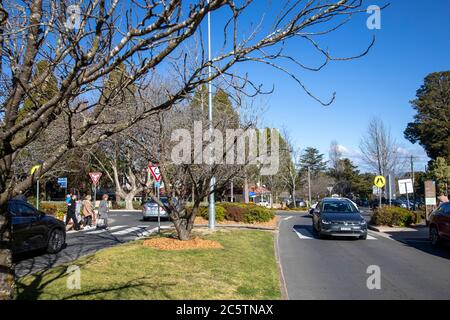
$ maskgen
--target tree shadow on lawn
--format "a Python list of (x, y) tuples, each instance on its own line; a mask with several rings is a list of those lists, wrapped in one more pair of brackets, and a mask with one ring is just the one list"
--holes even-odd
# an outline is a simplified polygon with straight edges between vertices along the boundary
[[(94, 296), (106, 293), (117, 292), (117, 296), (112, 297), (108, 299), (134, 299), (134, 295), (141, 296), (148, 296), (149, 291), (157, 292), (167, 299), (174, 299), (167, 293), (167, 288), (178, 285), (175, 283), (170, 283), (151, 285), (148, 283), (149, 277), (141, 277), (130, 280), (123, 284), (102, 285), (102, 287), (88, 290), (77, 289), (73, 289), (74, 293), (63, 296), (45, 297), (48, 299), (59, 299), (64, 300), (88, 298), (92, 298), (103, 299), (99, 297)], [(68, 276), (68, 266), (62, 265), (49, 272), (45, 270), (29, 275), (32, 279), (31, 283), (27, 284), (20, 281), (16, 281), (17, 291), (16, 300), (36, 300), (40, 298), (42, 294), (51, 295), (45, 290), (56, 281)], [(85, 258), (81, 261), (77, 261), (76, 266), (81, 269), (89, 264), (94, 259), (93, 255)], [(138, 290), (131, 296), (122, 296), (120, 291), (132, 289)]]

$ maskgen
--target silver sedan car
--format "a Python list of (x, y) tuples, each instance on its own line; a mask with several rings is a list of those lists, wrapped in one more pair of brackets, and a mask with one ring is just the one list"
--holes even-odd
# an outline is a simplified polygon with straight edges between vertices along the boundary
[[(144, 203), (142, 211), (144, 221), (147, 220), (158, 217), (158, 205), (154, 200), (150, 199)], [(160, 207), (160, 213), (159, 211), (160, 218), (165, 218), (165, 219), (169, 218), (169, 214), (165, 211), (164, 207)], [(168, 206), (168, 199), (165, 197), (161, 197), (160, 200), (163, 204)]]

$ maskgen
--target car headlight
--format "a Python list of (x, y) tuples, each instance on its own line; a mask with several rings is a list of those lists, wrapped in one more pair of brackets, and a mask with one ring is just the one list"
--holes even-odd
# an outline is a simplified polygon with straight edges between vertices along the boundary
[(366, 225), (366, 221), (365, 220), (361, 220), (360, 223), (360, 225)]
[(331, 222), (327, 220), (323, 219), (321, 220), (322, 224), (327, 224), (325, 225), (331, 224)]

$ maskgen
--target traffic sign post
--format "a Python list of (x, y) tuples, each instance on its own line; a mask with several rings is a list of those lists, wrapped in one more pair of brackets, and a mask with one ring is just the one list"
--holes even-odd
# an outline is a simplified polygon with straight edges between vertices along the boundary
[(96, 193), (97, 185), (102, 175), (102, 173), (100, 172), (90, 172), (89, 175), (92, 181), (92, 183), (94, 191), (94, 210), (96, 206)]
[[(161, 174), (159, 169), (160, 168), (152, 164), (149, 164), (148, 167), (155, 181), (154, 183), (156, 196), (158, 200), (159, 203), (160, 199), (160, 191), (161, 183), (160, 185), (161, 178)], [(160, 206), (158, 202), (158, 232), (159, 234), (161, 229), (160, 216)]]
[(150, 163), (148, 167), (152, 175), (156, 182), (159, 182), (161, 179), (161, 174), (159, 169), (160, 168), (151, 164)]
[(384, 176), (378, 175), (380, 176), (376, 176), (374, 180), (374, 185), (380, 189), (379, 196), (379, 207), (383, 206), (382, 205), (382, 189), (385, 185), (386, 184), (386, 180)]
[(409, 194), (412, 193), (413, 193), (413, 184), (412, 179), (401, 179), (403, 180), (398, 180), (399, 188), (399, 193), (402, 194), (406, 194), (407, 200), (408, 209), (412, 209), (411, 208), (409, 200)]

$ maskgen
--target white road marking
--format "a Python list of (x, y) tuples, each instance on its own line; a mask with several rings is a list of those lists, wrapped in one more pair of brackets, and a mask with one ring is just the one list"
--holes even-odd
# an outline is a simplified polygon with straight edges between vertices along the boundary
[[(293, 228), (293, 229), (296, 233), (300, 239), (304, 240), (308, 240), (315, 239), (311, 232), (307, 229), (303, 227), (302, 228), (296, 227), (298, 228)], [(367, 236), (367, 240), (378, 240), (378, 239), (368, 234)]]
[(294, 216), (289, 216), (285, 218), (282, 220), (286, 221), (292, 218)]
[(130, 227), (132, 228), (128, 228), (124, 230), (118, 231), (110, 234), (114, 235), (122, 235), (130, 233), (135, 231), (142, 230), (143, 230), (143, 228), (137, 227)]
[(131, 215), (129, 214), (123, 214), (120, 216), (125, 217), (127, 217)]
[(97, 234), (102, 233), (108, 231), (115, 230), (127, 227), (124, 225), (120, 225), (118, 226), (113, 226), (108, 229), (110, 230), (103, 229), (99, 230), (95, 230), (86, 232), (88, 234)]
[(314, 239), (314, 238), (310, 231), (305, 228), (293, 228), (293, 229), (296, 233), (300, 239)]

